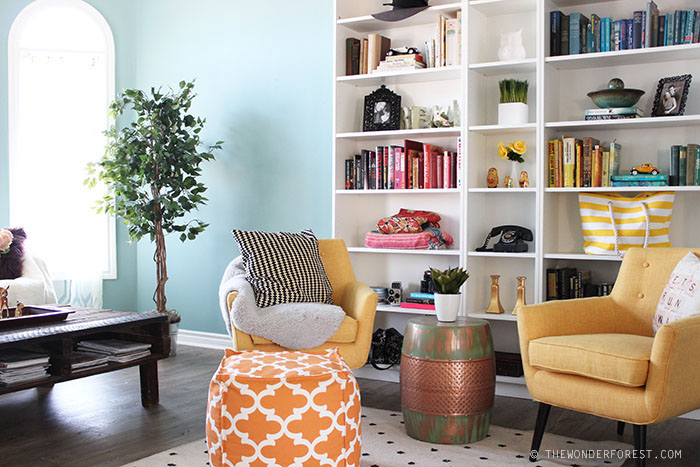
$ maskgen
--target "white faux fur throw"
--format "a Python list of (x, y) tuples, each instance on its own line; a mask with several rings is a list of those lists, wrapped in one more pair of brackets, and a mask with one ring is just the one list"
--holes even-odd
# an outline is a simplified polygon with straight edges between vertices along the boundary
[[(228, 265), (225, 271), (219, 288), (220, 308), (228, 331), (231, 336), (231, 322), (243, 332), (265, 338), (283, 347), (296, 350), (312, 348), (324, 343), (337, 331), (344, 319), (345, 313), (340, 306), (317, 303), (285, 303), (263, 308), (257, 308), (253, 288), (245, 278), (245, 267), (240, 255)], [(230, 316), (228, 312), (227, 295), (234, 291), (239, 293), (233, 303)]]

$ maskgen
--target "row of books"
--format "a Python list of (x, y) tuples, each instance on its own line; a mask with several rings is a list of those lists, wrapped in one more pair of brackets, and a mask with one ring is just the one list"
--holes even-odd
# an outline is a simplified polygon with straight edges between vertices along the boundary
[(391, 40), (378, 34), (373, 33), (362, 39), (352, 38), (346, 39), (346, 75), (354, 75), (371, 73), (376, 70), (382, 60), (386, 56), (390, 49), (391, 45)]
[(618, 108), (605, 108), (585, 109), (585, 120), (612, 120), (619, 119), (638, 118), (643, 117), (643, 111), (637, 107), (622, 107)]
[(442, 147), (410, 140), (405, 140), (403, 146), (394, 145), (390, 146), (377, 146), (375, 150), (364, 150), (352, 158), (345, 161), (345, 188), (354, 190), (371, 189), (430, 189), (457, 188), (461, 186), (462, 159), (459, 139), (457, 152), (444, 150)]
[(0, 387), (4, 387), (39, 381), (46, 379), (50, 376), (48, 372), (50, 355), (17, 349), (4, 349), (0, 351)]
[(695, 43), (700, 42), (700, 11), (692, 10), (679, 10), (661, 15), (655, 1), (647, 2), (646, 10), (634, 11), (632, 18), (615, 20), (609, 17), (602, 18), (592, 13), (589, 18), (579, 12), (566, 15), (560, 11), (551, 11), (550, 16), (550, 56), (613, 51)]
[(428, 67), (434, 68), (434, 67), (457, 66), (461, 65), (461, 46), (462, 40), (461, 11), (458, 11), (455, 19), (439, 15), (437, 19), (437, 26), (435, 38), (425, 42), (425, 53), (427, 60)]
[(102, 355), (106, 358), (108, 362), (125, 363), (140, 359), (151, 355), (151, 344), (114, 339), (101, 339), (99, 340), (85, 340), (78, 343), (76, 347), (78, 351)]
[(546, 271), (547, 277), (546, 300), (557, 300), (601, 296), (608, 296), (612, 291), (614, 283), (602, 283), (596, 284), (592, 283), (592, 278), (591, 271), (578, 271), (577, 268), (548, 268)]
[(581, 139), (565, 136), (561, 138), (548, 141), (548, 161), (549, 187), (607, 187), (612, 186), (612, 176), (619, 175), (621, 150), (621, 145), (614, 141), (606, 146), (601, 145), (599, 140), (591, 137)]
[(669, 182), (670, 186), (700, 186), (700, 145), (696, 144), (690, 144), (686, 145), (672, 145), (669, 152), (670, 161)]
[(409, 70), (426, 68), (426, 64), (422, 55), (418, 54), (403, 54), (397, 55), (388, 56), (380, 63), (376, 70), (378, 72), (404, 71)]

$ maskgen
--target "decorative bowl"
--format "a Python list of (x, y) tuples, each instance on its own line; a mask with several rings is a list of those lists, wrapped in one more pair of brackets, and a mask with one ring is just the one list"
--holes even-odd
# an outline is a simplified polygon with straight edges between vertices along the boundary
[(643, 90), (624, 88), (624, 82), (618, 78), (614, 78), (609, 81), (607, 89), (589, 92), (588, 95), (598, 107), (603, 108), (630, 107), (634, 106), (645, 93)]

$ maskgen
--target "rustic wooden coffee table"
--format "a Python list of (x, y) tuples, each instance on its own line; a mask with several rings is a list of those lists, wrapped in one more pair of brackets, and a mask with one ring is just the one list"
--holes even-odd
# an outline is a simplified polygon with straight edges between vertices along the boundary
[[(49, 378), (39, 381), (0, 388), (0, 395), (25, 389), (41, 386), (50, 386), (56, 383), (118, 370), (138, 365), (140, 369), (141, 401), (145, 408), (159, 403), (157, 361), (167, 357), (170, 351), (169, 323), (167, 316), (151, 312), (145, 313), (123, 312), (107, 310), (80, 310), (69, 315), (64, 321), (0, 330), (0, 349), (15, 348), (46, 353), (50, 355)], [(128, 363), (109, 362), (106, 366), (71, 371), (69, 357), (76, 343), (82, 340), (92, 340), (101, 338), (114, 338), (151, 344), (151, 355)]]

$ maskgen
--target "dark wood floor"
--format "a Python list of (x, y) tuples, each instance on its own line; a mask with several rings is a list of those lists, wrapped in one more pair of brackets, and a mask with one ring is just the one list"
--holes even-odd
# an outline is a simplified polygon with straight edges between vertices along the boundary
[[(148, 409), (141, 408), (138, 369), (134, 368), (59, 384), (49, 390), (35, 389), (0, 396), (0, 466), (71, 466), (118, 466), (193, 440), (203, 438), (208, 383), (222, 356), (220, 351), (179, 346), (177, 356), (160, 362), (161, 405)], [(699, 464), (700, 448), (696, 442), (700, 434), (700, 422), (677, 419), (648, 428), (648, 447), (656, 452), (662, 449), (682, 449), (682, 460), (651, 462), (647, 465), (695, 466)], [(593, 440), (619, 439), (615, 433), (616, 423), (594, 417), (553, 408), (546, 432)], [(525, 400), (500, 397), (496, 400), (492, 424), (529, 431), (534, 425), (537, 404)], [(397, 384), (360, 379), (363, 405), (391, 410), (400, 410), (399, 388)], [(629, 428), (622, 440), (632, 444), (632, 434)]]

